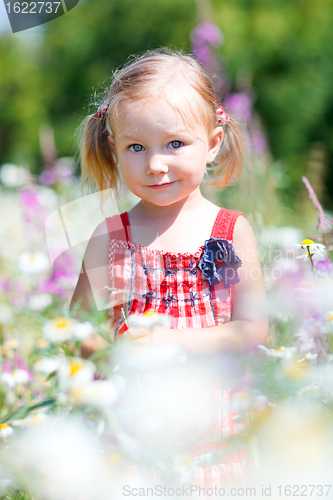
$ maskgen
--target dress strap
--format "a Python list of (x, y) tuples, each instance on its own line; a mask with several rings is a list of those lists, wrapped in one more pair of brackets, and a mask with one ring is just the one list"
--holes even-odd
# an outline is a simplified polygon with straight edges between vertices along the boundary
[(121, 214), (120, 215), (121, 219), (124, 229), (127, 243), (131, 241), (130, 232), (130, 225), (129, 221), (128, 214), (129, 213), (125, 212)]
[(126, 213), (114, 215), (113, 217), (109, 217), (105, 219), (110, 236), (110, 240), (115, 239), (123, 241), (127, 241), (128, 247), (131, 240), (130, 235), (130, 228), (128, 216), (127, 211)]
[(226, 239), (231, 242), (233, 241), (233, 237), (234, 227), (237, 220), (240, 215), (243, 215), (243, 213), (230, 210), (223, 208), (221, 208), (217, 216), (212, 230), (211, 237), (220, 238)]

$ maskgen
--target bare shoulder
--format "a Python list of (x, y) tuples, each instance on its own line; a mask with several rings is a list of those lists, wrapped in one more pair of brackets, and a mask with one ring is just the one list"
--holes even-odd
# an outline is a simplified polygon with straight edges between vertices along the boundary
[[(77, 311), (76, 314), (80, 314), (81, 309), (88, 311), (92, 308), (103, 309), (107, 303), (108, 299), (107, 287), (110, 287), (110, 282), (108, 270), (109, 246), (109, 235), (106, 222), (102, 221), (95, 229), (88, 243), (83, 260), (81, 272), (73, 294), (70, 307), (72, 308), (76, 307)], [(78, 308), (74, 305), (78, 304)]]
[(108, 231), (108, 229), (106, 219), (104, 219), (95, 229), (92, 235), (92, 237), (97, 236), (106, 235), (104, 234), (109, 234)]
[(92, 234), (88, 243), (84, 258), (84, 263), (86, 270), (104, 265), (108, 262), (110, 238), (106, 221), (104, 220), (97, 226)]
[(251, 225), (247, 219), (241, 214), (237, 219), (234, 229), (233, 241), (235, 246), (239, 245), (243, 246), (244, 244), (255, 243), (255, 236)]

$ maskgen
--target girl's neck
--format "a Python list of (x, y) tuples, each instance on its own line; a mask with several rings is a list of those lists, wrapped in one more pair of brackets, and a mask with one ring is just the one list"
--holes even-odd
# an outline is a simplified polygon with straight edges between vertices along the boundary
[(179, 217), (190, 213), (192, 214), (201, 210), (209, 203), (202, 195), (199, 188), (188, 197), (183, 199), (176, 203), (170, 205), (162, 206), (155, 205), (142, 200), (130, 211), (135, 218), (140, 218), (144, 222), (148, 223), (148, 221), (160, 221), (164, 224), (169, 220), (171, 224)]
[(204, 198), (199, 191), (195, 196), (173, 205), (163, 206), (151, 206), (142, 201), (135, 206), (128, 214), (131, 228), (132, 241), (140, 244), (149, 248), (161, 249), (165, 251), (194, 253), (198, 251), (199, 247), (203, 245), (205, 240), (209, 238), (219, 208)]

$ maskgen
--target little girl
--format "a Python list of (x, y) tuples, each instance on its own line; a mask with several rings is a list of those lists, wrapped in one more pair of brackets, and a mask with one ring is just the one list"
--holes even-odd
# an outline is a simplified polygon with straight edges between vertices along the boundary
[[(111, 297), (119, 302), (109, 312), (115, 337), (128, 336), (136, 341), (179, 345), (190, 353), (207, 353), (251, 350), (265, 341), (268, 328), (265, 307), (265, 294), (255, 239), (250, 225), (241, 213), (219, 207), (204, 198), (199, 189), (208, 165), (214, 164), (214, 184), (222, 189), (240, 176), (242, 165), (242, 140), (239, 128), (217, 103), (211, 80), (197, 61), (190, 56), (161, 50), (149, 52), (115, 73), (105, 101), (86, 121), (83, 139), (82, 160), (83, 177), (95, 182), (100, 191), (117, 187), (120, 171), (127, 187), (141, 200), (128, 212), (107, 219), (97, 227), (87, 247), (82, 269), (72, 301), (87, 310), (97, 301), (110, 300), (107, 288), (121, 291)], [(151, 337), (144, 329), (127, 328), (124, 315), (142, 314), (148, 311), (167, 314), (171, 321), (169, 329), (156, 329)]]

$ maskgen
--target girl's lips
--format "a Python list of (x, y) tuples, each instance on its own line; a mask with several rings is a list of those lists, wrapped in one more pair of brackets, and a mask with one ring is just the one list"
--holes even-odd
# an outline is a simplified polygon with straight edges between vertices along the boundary
[(173, 184), (176, 181), (172, 181), (172, 182), (160, 184), (151, 185), (147, 186), (153, 189), (162, 189), (167, 187)]

